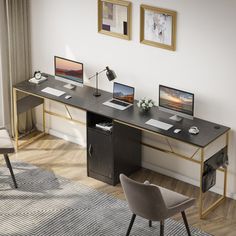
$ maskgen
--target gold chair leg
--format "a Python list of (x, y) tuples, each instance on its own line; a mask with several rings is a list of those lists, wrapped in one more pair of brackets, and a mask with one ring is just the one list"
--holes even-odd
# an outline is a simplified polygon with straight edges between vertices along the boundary
[(14, 129), (15, 143), (15, 147), (17, 151), (18, 148), (18, 137), (19, 139), (18, 135), (19, 137), (18, 132), (18, 120), (17, 105), (17, 91), (14, 87), (13, 90), (13, 107), (14, 111), (13, 112), (14, 125)]

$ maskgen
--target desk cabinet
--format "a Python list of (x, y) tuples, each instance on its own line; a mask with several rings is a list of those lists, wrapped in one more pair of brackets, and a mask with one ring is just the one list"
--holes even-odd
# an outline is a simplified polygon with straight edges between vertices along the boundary
[[(119, 181), (119, 174), (122, 173), (128, 175), (139, 169), (141, 165), (141, 131), (131, 127), (114, 122), (113, 120), (107, 117), (88, 112), (87, 115), (87, 172), (88, 176), (92, 177), (112, 185), (116, 185)], [(113, 128), (111, 132), (102, 130), (96, 127), (96, 123), (97, 124), (103, 122), (110, 122), (113, 124)]]
[(88, 152), (87, 152), (89, 167), (89, 171), (94, 173), (94, 174), (103, 176), (104, 180), (108, 178), (108, 181), (111, 180), (114, 172), (113, 167), (113, 151), (112, 134), (107, 134), (104, 132), (96, 129), (90, 128), (88, 128), (87, 138), (88, 144)]

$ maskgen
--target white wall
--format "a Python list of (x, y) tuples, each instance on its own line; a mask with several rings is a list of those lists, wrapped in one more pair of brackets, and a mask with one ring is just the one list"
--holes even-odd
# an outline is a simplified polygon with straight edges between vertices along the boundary
[[(236, 124), (236, 109), (234, 105), (236, 94), (235, 66), (236, 62), (236, 30), (235, 26), (236, 18), (236, 0), (230, 0), (181, 0), (177, 1), (169, 0), (133, 0), (132, 41), (127, 41), (97, 33), (97, 0), (88, 1), (82, 0), (31, 0), (33, 70), (39, 69), (53, 74), (53, 56), (58, 55), (84, 62), (86, 78), (108, 65), (115, 70), (118, 76), (118, 82), (125, 83), (136, 87), (136, 99), (146, 96), (157, 100), (158, 85), (162, 84), (193, 92), (195, 96), (195, 116), (231, 127), (229, 156), (230, 160), (229, 177), (229, 186), (228, 191), (231, 197), (236, 191), (236, 148), (234, 144), (236, 140), (235, 134)], [(144, 3), (177, 11), (177, 50), (174, 52), (145, 45), (139, 43), (139, 6)], [(195, 164), (173, 158), (169, 158), (153, 150), (143, 148), (143, 156), (144, 166), (157, 170), (162, 170), (166, 173), (196, 184), (199, 176), (198, 168)], [(53, 128), (55, 132), (61, 132), (74, 136), (79, 135), (81, 140), (85, 138), (85, 128), (78, 126), (71, 126), (67, 123), (52, 118), (50, 122), (54, 124)], [(112, 84), (101, 74), (100, 79), (100, 87), (111, 92)], [(145, 141), (157, 143), (156, 137), (145, 134)], [(94, 85), (94, 81), (87, 82), (90, 86)]]

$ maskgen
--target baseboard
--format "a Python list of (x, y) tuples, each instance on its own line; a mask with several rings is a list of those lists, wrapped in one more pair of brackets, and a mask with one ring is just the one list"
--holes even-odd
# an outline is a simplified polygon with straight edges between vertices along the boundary
[(86, 148), (86, 143), (82, 142), (84, 141), (76, 137), (66, 134), (60, 132), (52, 129), (49, 129), (48, 132), (50, 134), (57, 137), (70, 142), (77, 144), (81, 146), (83, 147), (81, 148)]
[[(195, 186), (199, 187), (199, 181), (196, 180), (186, 176), (180, 174), (168, 169), (163, 168), (148, 162), (142, 162), (142, 167), (146, 168), (164, 175), (174, 178), (179, 180), (190, 184)], [(211, 191), (216, 193), (218, 194), (222, 194), (223, 193), (223, 189), (218, 187), (213, 187), (212, 186)], [(227, 197), (228, 197), (236, 200), (236, 193), (228, 192), (226, 193)]]
[[(86, 143), (81, 139), (80, 139), (77, 137), (72, 136), (61, 132), (50, 128), (51, 129), (46, 128), (47, 133), (50, 134), (54, 136), (62, 139), (79, 145), (83, 148), (86, 148)], [(42, 131), (43, 129), (42, 125), (36, 124), (37, 129)]]

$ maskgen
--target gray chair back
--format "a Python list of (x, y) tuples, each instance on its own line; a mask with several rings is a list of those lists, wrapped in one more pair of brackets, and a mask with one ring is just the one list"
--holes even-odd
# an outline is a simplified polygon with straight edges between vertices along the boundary
[(129, 178), (123, 174), (121, 174), (120, 177), (121, 184), (123, 188), (129, 207), (133, 214), (138, 215), (144, 218), (154, 221), (159, 221), (165, 219), (167, 214), (167, 209), (161, 193), (159, 188), (156, 186), (148, 184), (143, 183), (139, 183)]

